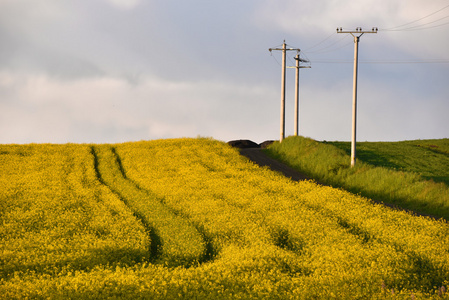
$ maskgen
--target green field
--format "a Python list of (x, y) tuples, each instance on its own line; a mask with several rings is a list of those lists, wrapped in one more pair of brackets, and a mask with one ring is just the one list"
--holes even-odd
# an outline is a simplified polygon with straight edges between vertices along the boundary
[[(357, 143), (357, 155), (358, 159), (371, 165), (385, 167), (398, 170), (418, 173), (422, 178), (438, 182), (442, 182), (449, 186), (449, 139), (441, 139), (437, 140), (420, 140), (396, 142), (361, 142)], [(350, 142), (330, 142), (329, 144), (336, 146), (346, 151), (349, 156), (350, 153)]]
[[(0, 145), (0, 298), (5, 299), (123, 299), (447, 299), (449, 280), (449, 226), (448, 221), (416, 216), (402, 211), (394, 210), (343, 190), (319, 185), (311, 181), (295, 182), (267, 168), (255, 165), (225, 143), (208, 138), (163, 140), (117, 144), (65, 144)], [(327, 167), (328, 172), (340, 173), (335, 164)], [(298, 139), (285, 139), (286, 145)], [(316, 146), (311, 140), (301, 140)]]
[(270, 155), (286, 163), (317, 180), (335, 187), (339, 187), (370, 198), (420, 213), (444, 218), (449, 221), (449, 139), (433, 140), (424, 140), (397, 142), (367, 142), (357, 143), (357, 162), (355, 168), (350, 168), (350, 142), (319, 142), (303, 137), (291, 137), (286, 139), (281, 143), (275, 143), (266, 151)]

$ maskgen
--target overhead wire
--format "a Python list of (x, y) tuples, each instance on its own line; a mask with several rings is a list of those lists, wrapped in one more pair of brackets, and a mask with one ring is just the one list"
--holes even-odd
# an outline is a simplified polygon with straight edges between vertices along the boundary
[(340, 43), (344, 40), (348, 38), (347, 34), (346, 36), (345, 34), (344, 36), (340, 38), (336, 41), (326, 46), (313, 51), (305, 51), (308, 53), (313, 53), (317, 54), (330, 52), (341, 49), (341, 48), (346, 47), (346, 46), (351, 43), (348, 43), (342, 46), (335, 48), (331, 48), (334, 46)]
[[(400, 31), (413, 31), (429, 29), (440, 27), (447, 25), (449, 25), (449, 22), (444, 23), (432, 26), (423, 27), (423, 26), (429, 24), (434, 23), (436, 22), (432, 22), (425, 24), (409, 28), (404, 28), (406, 29), (400, 30)], [(449, 18), (449, 16), (445, 17), (441, 19)], [(392, 31), (399, 31), (399, 30), (389, 30)]]
[(353, 44), (355, 42), (351, 41), (349, 42), (348, 42), (340, 46), (335, 48), (331, 48), (327, 50), (323, 49), (321, 51), (317, 52), (310, 52), (308, 53), (316, 54), (320, 54), (333, 52), (344, 48), (348, 46)]
[(279, 66), (283, 66), (281, 64), (271, 52), (271, 57), (273, 57), (273, 58)]
[(301, 51), (301, 55), (303, 55), (304, 56), (306, 60), (310, 62), (310, 60), (307, 56), (306, 53), (302, 52)]
[(336, 35), (336, 32), (333, 32), (333, 33), (321, 41), (314, 45), (310, 47), (303, 50), (304, 51), (309, 51), (314, 48), (315, 48), (323, 43), (333, 36)]
[[(431, 26), (428, 25), (434, 24), (443, 20), (449, 18), (449, 15), (444, 16), (433, 20), (428, 20), (428, 22), (420, 24), (416, 24), (416, 23), (428, 18), (436, 15), (444, 10), (449, 8), (449, 5), (447, 5), (425, 16), (410, 22), (397, 26), (391, 28), (383, 29), (378, 29), (385, 31), (408, 31), (421, 30), (439, 27), (444, 26), (449, 24), (449, 22), (442, 23)], [(437, 59), (405, 60), (398, 60), (394, 59), (392, 60), (370, 60), (360, 61), (360, 63), (365, 64), (444, 64), (449, 63), (449, 59)], [(313, 51), (308, 51), (308, 53), (318, 54), (332, 52), (340, 49), (345, 47), (353, 42), (351, 42), (340, 47), (335, 48), (334, 46), (339, 43), (342, 39), (331, 44)], [(324, 59), (326, 60), (314, 60), (313, 63), (353, 63), (353, 60)], [(309, 48), (310, 49), (316, 48), (316, 46), (320, 45), (332, 37), (336, 33), (333, 33), (314, 46)]]
[[(378, 30), (385, 31), (404, 31), (413, 30), (412, 28), (422, 27), (423, 26), (429, 24), (434, 23), (443, 19), (447, 18), (448, 16), (442, 18), (431, 22), (429, 23), (418, 25), (408, 28), (402, 28), (401, 30), (401, 27), (405, 27), (412, 24), (416, 23), (422, 20), (432, 16), (448, 8), (449, 8), (449, 5), (447, 5), (442, 8), (430, 14), (413, 21), (397, 26), (389, 28), (381, 29)], [(444, 23), (446, 24), (442, 24), (435, 26), (437, 27), (449, 24), (449, 23)], [(427, 28), (420, 28), (422, 29), (435, 28), (433, 27), (429, 27)], [(413, 29), (416, 30), (420, 30), (418, 29)]]
[(410, 31), (421, 30), (439, 27), (444, 26), (449, 24), (449, 22), (444, 23), (432, 26), (426, 26), (426, 25), (432, 24), (445, 19), (449, 18), (449, 15), (431, 22), (414, 26), (401, 29), (397, 29), (385, 30), (383, 31)]
[[(426, 60), (361, 60), (360, 59), (359, 64), (428, 64), (439, 63), (437, 64), (445, 63), (449, 63), (449, 60), (443, 59), (428, 59)], [(337, 63), (344, 64), (352, 64), (354, 60), (334, 60), (328, 59), (330, 60), (317, 60), (312, 62), (317, 63), (330, 63), (339, 64)]]
[[(337, 33), (334, 32), (314, 45), (303, 50), (301, 50), (301, 54), (305, 56), (310, 63), (353, 63), (353, 60), (334, 60), (332, 59), (316, 60), (311, 61), (305, 54), (320, 54), (333, 52), (348, 46), (354, 42), (352, 41), (341, 46), (335, 47), (348, 37), (348, 34), (335, 41), (330, 40), (331, 44), (325, 44)], [(449, 25), (449, 22), (442, 23), (431, 26), (427, 26), (449, 18), (449, 15), (421, 24), (410, 26), (411, 25), (430, 17), (433, 16), (449, 7), (449, 5), (447, 5), (425, 16), (410, 22), (397, 26), (389, 28), (379, 29), (379, 31), (411, 31), (429, 29)], [(434, 59), (412, 60), (396, 60), (369, 60), (361, 61), (358, 63), (367, 64), (436, 64), (434, 63), (443, 64), (449, 63), (449, 59)], [(292, 59), (288, 55), (288, 60), (293, 63)], [(278, 64), (282, 64), (272, 55)]]

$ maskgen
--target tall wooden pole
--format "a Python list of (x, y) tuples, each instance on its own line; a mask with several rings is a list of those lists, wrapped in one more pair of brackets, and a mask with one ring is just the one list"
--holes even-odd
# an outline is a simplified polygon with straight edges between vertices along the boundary
[(355, 42), (354, 51), (354, 62), (353, 93), (352, 116), (352, 127), (351, 150), (351, 167), (354, 167), (356, 162), (356, 135), (357, 113), (357, 87), (358, 65), (358, 50), (359, 36), (354, 36), (354, 44)]
[[(299, 125), (300, 113), (300, 105), (299, 100), (300, 96), (299, 81), (299, 69), (304, 68), (311, 68), (311, 66), (301, 66), (300, 63), (303, 62), (309, 63), (309, 61), (305, 59), (301, 59), (299, 52), (295, 57), (296, 62), (296, 66), (294, 67), (287, 67), (290, 68), (295, 68), (296, 70), (296, 74), (295, 79), (296, 83), (295, 90), (295, 105), (294, 134), (296, 136), (298, 136), (300, 131)], [(299, 49), (298, 52), (300, 51)]]
[(295, 59), (296, 59), (296, 67), (295, 84), (296, 82), (295, 91), (295, 116), (294, 120), (295, 126), (294, 131), (294, 135), (297, 136), (299, 135), (299, 77), (300, 61), (300, 57), (298, 53)]
[(353, 88), (353, 92), (352, 125), (351, 150), (351, 167), (354, 167), (356, 163), (356, 132), (357, 110), (357, 89), (358, 67), (358, 44), (361, 36), (366, 33), (377, 33), (378, 29), (374, 26), (371, 31), (364, 31), (359, 27), (354, 31), (343, 31), (342, 28), (337, 28), (337, 33), (350, 33), (354, 38), (354, 44), (355, 42), (354, 51), (354, 69)]
[(282, 142), (285, 137), (285, 96), (286, 86), (285, 82), (286, 72), (286, 45), (285, 41), (284, 41), (282, 49), (282, 70), (281, 91), (281, 101), (280, 122), (280, 142)]
[(269, 51), (278, 50), (282, 51), (282, 69), (281, 90), (281, 99), (280, 120), (280, 142), (282, 142), (285, 137), (285, 99), (286, 85), (285, 81), (286, 77), (286, 52), (291, 50), (300, 51), (300, 49), (294, 48), (287, 48), (287, 45), (284, 40), (283, 45), (282, 43), (282, 48), (269, 48)]

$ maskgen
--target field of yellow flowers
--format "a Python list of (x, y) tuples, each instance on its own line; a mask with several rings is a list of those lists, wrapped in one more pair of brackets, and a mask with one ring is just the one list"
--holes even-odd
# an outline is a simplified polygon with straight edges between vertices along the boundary
[(320, 186), (310, 181), (294, 182), (269, 169), (256, 166), (227, 144), (211, 139), (199, 138), (96, 145), (81, 144), (52, 145), (48, 144), (0, 145), (0, 299), (51, 298), (99, 299), (103, 298), (154, 299), (186, 298), (191, 299), (367, 299), (448, 299), (449, 271), (449, 225), (446, 221), (414, 216), (405, 212), (393, 210), (342, 190)]

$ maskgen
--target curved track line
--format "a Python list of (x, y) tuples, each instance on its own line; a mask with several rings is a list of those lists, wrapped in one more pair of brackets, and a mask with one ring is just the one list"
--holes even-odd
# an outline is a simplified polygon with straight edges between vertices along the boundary
[(113, 147), (103, 145), (101, 146), (92, 146), (92, 154), (94, 155), (96, 172), (100, 181), (111, 189), (133, 212), (136, 217), (140, 220), (148, 230), (151, 241), (151, 246), (149, 250), (151, 257), (151, 262), (156, 263), (161, 263), (168, 266), (181, 266), (188, 267), (211, 260), (216, 255), (210, 240), (206, 235), (188, 220), (164, 205), (152, 192), (141, 188), (137, 184), (127, 177), (120, 158)]

